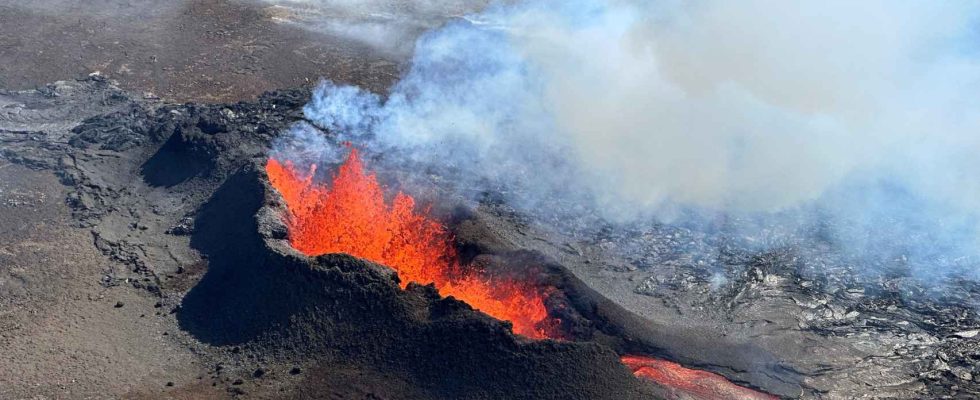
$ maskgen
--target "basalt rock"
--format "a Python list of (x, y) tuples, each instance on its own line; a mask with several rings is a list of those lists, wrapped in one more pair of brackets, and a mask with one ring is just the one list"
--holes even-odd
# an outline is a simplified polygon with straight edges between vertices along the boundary
[(399, 287), (397, 275), (389, 268), (342, 254), (308, 257), (292, 249), (284, 237), (281, 199), (267, 184), (261, 168), (254, 164), (228, 179), (199, 212), (192, 244), (210, 259), (209, 269), (198, 285), (186, 295), (179, 316), (182, 327), (201, 340), (220, 346), (247, 345), (251, 351), (377, 369), (404, 379), (433, 398), (641, 398), (654, 395), (654, 388), (634, 378), (610, 347), (588, 342), (532, 341), (512, 334), (507, 325), (475, 310), (457, 299), (440, 297), (434, 287), (411, 284), (404, 290)]

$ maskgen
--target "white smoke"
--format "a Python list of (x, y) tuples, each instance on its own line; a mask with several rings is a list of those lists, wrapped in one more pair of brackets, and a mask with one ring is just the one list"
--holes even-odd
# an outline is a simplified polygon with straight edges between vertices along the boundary
[(980, 198), (980, 52), (977, 20), (980, 4), (968, 2), (805, 2), (753, 1), (647, 2), (620, 0), (542, 1), (498, 6), (452, 22), (419, 38), (410, 69), (386, 100), (358, 89), (324, 83), (305, 110), (312, 122), (364, 145), (519, 188), (511, 201), (531, 211), (561, 201), (617, 221), (649, 216), (672, 218), (679, 209), (757, 215), (818, 210), (859, 246), (878, 247), (898, 236), (915, 242), (890, 252), (944, 251), (974, 255), (979, 248), (976, 219)]

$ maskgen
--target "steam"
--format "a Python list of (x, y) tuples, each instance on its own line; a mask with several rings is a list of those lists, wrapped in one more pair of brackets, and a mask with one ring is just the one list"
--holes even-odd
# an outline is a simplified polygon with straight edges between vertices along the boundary
[(672, 222), (688, 216), (734, 215), (750, 217), (764, 225), (800, 226), (829, 225), (836, 244), (873, 257), (915, 259), (930, 265), (972, 267), (980, 246), (977, 223), (980, 187), (980, 62), (977, 3), (963, 2), (781, 2), (767, 1), (637, 2), (625, 0), (543, 1), (495, 6), (479, 14), (454, 20), (418, 39), (410, 68), (386, 99), (358, 88), (323, 82), (304, 111), (316, 125), (376, 151), (472, 177), (460, 186), (498, 184), (511, 188), (509, 202), (529, 212), (562, 210), (621, 222), (652, 218)]

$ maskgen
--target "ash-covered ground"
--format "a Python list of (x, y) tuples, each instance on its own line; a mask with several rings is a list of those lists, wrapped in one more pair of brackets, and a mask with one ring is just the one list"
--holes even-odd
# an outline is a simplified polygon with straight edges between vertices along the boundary
[(347, 82), (356, 82), (380, 89), (397, 76), (397, 64), (405, 54), (381, 53), (361, 41), (339, 35), (327, 36), (292, 26), (292, 19), (273, 3), (248, 0), (181, 0), (164, 2), (148, 0), (99, 0), (95, 1), (45, 0), (27, 2), (0, 0), (0, 87), (8, 89), (28, 89), (61, 80), (97, 73), (118, 81), (121, 86), (139, 96), (176, 101), (234, 101), (256, 97), (265, 91), (313, 84), (321, 75)]
[[(256, 102), (210, 105), (175, 105), (135, 98), (101, 78), (54, 83), (39, 90), (3, 92), (3, 174), (18, 178), (4, 181), (5, 234), (19, 239), (4, 250), (5, 353), (8, 370), (3, 395), (16, 398), (37, 394), (81, 396), (104, 390), (101, 383), (120, 364), (137, 381), (111, 386), (117, 395), (275, 395), (303, 393), (313, 387), (356, 397), (370, 393), (389, 398), (459, 397), (459, 388), (417, 386), (421, 379), (401, 364), (376, 369), (350, 353), (310, 358), (309, 351), (329, 353), (319, 339), (275, 340), (297, 335), (276, 331), (302, 320), (307, 305), (277, 304), (284, 277), (246, 267), (253, 256), (244, 249), (262, 246), (254, 222), (257, 178), (241, 175), (265, 157), (268, 142), (302, 116), (300, 109), (309, 94), (303, 90), (269, 93)], [(977, 355), (976, 283), (963, 279), (936, 288), (904, 274), (870, 276), (855, 270), (861, 267), (818, 243), (788, 243), (776, 250), (752, 251), (724, 235), (656, 224), (634, 230), (590, 229), (588, 234), (557, 223), (529, 220), (504, 205), (487, 200), (454, 228), (461, 243), (483, 254), (531, 249), (552, 258), (602, 295), (645, 319), (640, 325), (658, 354), (785, 397), (824, 398), (883, 397), (890, 398), (971, 397), (975, 392), (973, 361)], [(42, 346), (61, 348), (70, 361), (51, 355), (23, 364)], [(622, 391), (576, 391), (586, 397), (623, 396)], [(262, 324), (281, 307), (294, 319)], [(465, 392), (477, 397), (501, 395), (472, 388)], [(76, 384), (48, 385), (64, 378)], [(321, 330), (316, 321), (302, 329)], [(269, 342), (295, 344), (270, 347)]]
[[(109, 68), (83, 68), (63, 57), (45, 61), (66, 25), (83, 32), (113, 21), (87, 14), (75, 20), (4, 4), (2, 30), (35, 26), (42, 41), (3, 46), (4, 61), (0, 102), (0, 364), (0, 398), (209, 398), (224, 397), (275, 398), (655, 398), (671, 392), (633, 379), (614, 359), (623, 342), (530, 344), (508, 334), (503, 325), (419, 286), (400, 292), (385, 268), (346, 258), (301, 259), (282, 244), (281, 223), (268, 210), (277, 206), (257, 166), (266, 158), (269, 142), (304, 117), (301, 108), (309, 99), (308, 89), (282, 89), (242, 103), (174, 104), (167, 100), (236, 100), (278, 87), (300, 86), (322, 74), (382, 91), (397, 74), (397, 51), (364, 57), (358, 44), (311, 53), (332, 55), (328, 64), (318, 64), (292, 50), (248, 45), (250, 36), (286, 35), (293, 44), (320, 33), (306, 25), (292, 32), (269, 21), (286, 17), (264, 4), (191, 2), (192, 8), (175, 8), (174, 18), (207, 19), (238, 10), (266, 30), (234, 29), (219, 21), (204, 37), (229, 43), (228, 52), (209, 53), (203, 64), (182, 64), (186, 45), (177, 45), (162, 57), (144, 52), (153, 45), (123, 43), (149, 65), (168, 60), (184, 69), (140, 70), (114, 59), (121, 51), (105, 50)], [(529, 219), (489, 195), (486, 201), (450, 220), (461, 247), (479, 255), (533, 251), (639, 319), (609, 318), (634, 333), (644, 350), (786, 398), (975, 398), (980, 393), (975, 361), (980, 355), (977, 282), (967, 279), (945, 280), (941, 286), (914, 276), (899, 258), (871, 268), (807, 234), (769, 246), (756, 246), (734, 233), (740, 221), (726, 221), (709, 230), (652, 223), (623, 228)], [(245, 79), (201, 85), (229, 72), (238, 48), (254, 49), (268, 64), (246, 57), (243, 65), (268, 65), (268, 70), (244, 72)], [(118, 82), (100, 76), (42, 84), (97, 70)], [(279, 66), (279, 56), (307, 65), (309, 69)], [(104, 54), (95, 46), (77, 53), (83, 59)], [(172, 35), (195, 35), (177, 29), (160, 29)], [(412, 175), (414, 171), (388, 171), (390, 176)], [(438, 174), (416, 178), (439, 183)], [(29, 35), (3, 36), (27, 42)], [(107, 29), (100, 35), (126, 34)]]

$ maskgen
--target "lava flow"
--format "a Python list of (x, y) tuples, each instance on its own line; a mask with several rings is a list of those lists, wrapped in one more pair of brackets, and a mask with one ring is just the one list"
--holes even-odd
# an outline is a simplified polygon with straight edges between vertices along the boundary
[(758, 400), (774, 400), (778, 397), (739, 386), (732, 383), (722, 376), (705, 371), (685, 368), (679, 364), (664, 360), (641, 356), (627, 355), (621, 357), (621, 361), (638, 377), (652, 380), (663, 386), (695, 396), (700, 399), (735, 399)]
[(415, 212), (415, 199), (403, 193), (397, 193), (389, 205), (385, 202), (383, 189), (374, 175), (365, 172), (356, 149), (352, 149), (347, 161), (341, 165), (329, 186), (314, 181), (315, 164), (306, 171), (299, 170), (291, 163), (269, 158), (266, 168), (270, 181), (283, 197), (289, 211), (287, 222), (290, 242), (294, 248), (308, 255), (343, 253), (373, 261), (391, 267), (398, 273), (404, 287), (410, 282), (433, 284), (443, 296), (452, 296), (495, 318), (511, 322), (515, 333), (538, 339), (554, 336), (547, 331), (553, 324), (544, 305), (545, 294), (525, 283), (504, 279), (490, 279), (460, 268), (451, 236), (443, 226), (423, 213)]

